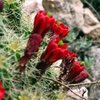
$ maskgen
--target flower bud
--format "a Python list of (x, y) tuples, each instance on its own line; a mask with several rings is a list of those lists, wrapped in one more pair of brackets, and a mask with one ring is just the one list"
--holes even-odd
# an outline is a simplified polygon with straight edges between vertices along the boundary
[(38, 51), (40, 44), (42, 40), (41, 36), (38, 34), (31, 34), (28, 41), (27, 45), (24, 52), (24, 55), (20, 58), (18, 64), (19, 62), (18, 68), (16, 69), (20, 69), (20, 72), (24, 71), (26, 66), (25, 66), (27, 63), (31, 58), (34, 53)]
[(36, 33), (41, 35), (42, 37), (43, 38), (48, 30), (49, 30), (52, 25), (54, 21), (54, 18), (52, 16), (48, 16), (44, 11), (39, 11), (35, 17), (34, 24), (34, 28), (32, 33)]

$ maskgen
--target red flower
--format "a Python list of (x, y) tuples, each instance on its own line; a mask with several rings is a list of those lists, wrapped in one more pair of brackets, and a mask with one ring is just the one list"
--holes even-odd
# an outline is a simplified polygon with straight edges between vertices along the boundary
[(71, 81), (84, 70), (85, 67), (84, 66), (80, 66), (80, 65), (78, 61), (74, 61), (73, 65), (72, 66), (69, 71), (67, 78), (68, 81)]
[(5, 90), (2, 86), (2, 82), (0, 82), (0, 100), (2, 100), (5, 96)]
[(0, 13), (3, 9), (3, 4), (4, 6), (3, 1), (3, 0), (0, 0)]
[(53, 38), (49, 43), (44, 53), (42, 54), (41, 59), (42, 61), (49, 62), (53, 63), (54, 62), (65, 57), (67, 55), (68, 51), (67, 45), (61, 41), (58, 37), (54, 38)]
[(88, 75), (88, 74), (84, 69), (86, 68), (83, 66), (81, 66), (79, 62), (74, 60), (73, 58), (68, 61), (68, 60), (65, 56), (65, 60), (64, 58), (61, 65), (61, 73), (59, 77), (60, 80), (66, 81), (70, 83), (77, 83), (82, 81), (86, 79)]
[(46, 69), (49, 68), (52, 63), (58, 60), (63, 58), (67, 55), (68, 51), (67, 45), (61, 41), (59, 37), (53, 37), (49, 43), (44, 53), (42, 54), (40, 59), (42, 60), (37, 64), (36, 68), (38, 69), (40, 75), (43, 75), (41, 74), (45, 73)]
[(22, 56), (19, 60), (19, 65), (18, 67), (22, 73), (23, 70), (24, 72), (25, 66), (30, 59), (34, 53), (38, 51), (40, 44), (42, 40), (42, 37), (38, 34), (31, 34), (28, 41), (25, 51), (23, 57)]
[(75, 77), (75, 78), (72, 83), (78, 83), (84, 80), (88, 77), (88, 75), (87, 71), (83, 70), (84, 71), (81, 71), (79, 75)]
[(39, 11), (35, 17), (34, 24), (34, 28), (32, 33), (37, 33), (41, 35), (43, 38), (45, 34), (48, 30), (49, 30), (52, 25), (54, 21), (54, 18), (53, 17), (48, 15), (43, 11)]
[(55, 34), (59, 35), (60, 39), (61, 38), (65, 37), (68, 33), (69, 32), (69, 28), (62, 23), (58, 24), (60, 23), (54, 22), (53, 25), (52, 29)]

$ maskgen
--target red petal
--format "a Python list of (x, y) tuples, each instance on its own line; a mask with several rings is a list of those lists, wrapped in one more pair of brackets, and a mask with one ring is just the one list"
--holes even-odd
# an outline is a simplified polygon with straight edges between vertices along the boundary
[(85, 80), (88, 76), (87, 70), (86, 72), (85, 70), (83, 71), (76, 77), (75, 76), (74, 83), (82, 82), (81, 81)]
[(3, 99), (5, 96), (5, 89), (4, 88), (0, 88), (0, 99)]

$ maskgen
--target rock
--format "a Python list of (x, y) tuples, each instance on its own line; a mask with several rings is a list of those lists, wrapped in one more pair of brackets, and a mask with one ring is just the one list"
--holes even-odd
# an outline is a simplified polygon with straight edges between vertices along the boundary
[(72, 99), (68, 99), (71, 100), (81, 100), (83, 99), (74, 94), (75, 93), (82, 97), (86, 99), (87, 100), (88, 100), (88, 90), (84, 87), (80, 87), (82, 88), (73, 88), (72, 90), (74, 93), (73, 93), (69, 90), (67, 93), (68, 96), (74, 98)]
[(43, 7), (44, 7), (46, 11), (50, 11), (56, 19), (63, 22), (68, 24), (68, 25), (72, 27), (76, 27), (80, 29), (82, 26), (84, 22), (83, 15), (83, 5), (81, 1), (79, 0), (48, 0), (44, 2), (43, 3)]
[(54, 73), (55, 73), (56, 77), (58, 78), (60, 74), (60, 66), (62, 62), (62, 60), (57, 60), (59, 61), (54, 62), (51, 66), (50, 70)]
[(84, 24), (87, 24), (92, 26), (93, 25), (99, 24), (99, 22), (95, 16), (94, 15), (89, 8), (85, 8), (84, 11), (84, 20), (85, 20)]
[(87, 53), (89, 56), (94, 58), (93, 65), (92, 67), (91, 65), (91, 70), (93, 74), (93, 77), (96, 79), (100, 79), (100, 48), (96, 47), (98, 46), (94, 46), (92, 47), (91, 47), (89, 51)]
[(100, 38), (100, 23), (91, 11), (90, 9), (86, 8), (84, 10), (84, 15), (83, 13), (84, 17), (84, 25), (82, 27), (82, 31), (86, 34), (90, 34), (88, 35), (94, 38), (98, 38), (98, 35)]
[(100, 87), (98, 86), (92, 86), (90, 89), (90, 93), (89, 100), (100, 100)]
[[(86, 79), (80, 83), (91, 83), (92, 81), (91, 80), (87, 78), (88, 79)], [(86, 85), (83, 85), (87, 88), (91, 86), (91, 84), (89, 85), (90, 84)]]
[[(91, 71), (93, 79), (95, 80), (99, 80), (100, 78), (100, 48), (96, 46), (92, 46), (94, 47), (91, 47), (89, 51), (86, 53), (92, 58), (94, 58), (93, 63), (91, 67)], [(92, 85), (89, 90), (90, 90), (89, 95), (89, 100), (99, 100), (100, 98), (100, 86), (96, 85)]]
[(38, 10), (43, 10), (42, 4), (42, 0), (25, 0), (24, 4), (23, 2), (23, 8), (22, 6), (23, 11), (25, 11), (27, 13), (31, 14), (33, 12), (40, 11)]
[(81, 0), (46, 0), (43, 2), (43, 6), (46, 11), (50, 11), (56, 19), (63, 22), (71, 27), (74, 27), (82, 31), (83, 31), (83, 33), (88, 35), (94, 39), (99, 39), (100, 37), (100, 23), (95, 16), (92, 11), (88, 8), (83, 8), (83, 4), (82, 4)]
[(92, 30), (89, 34), (89, 36), (93, 38), (95, 41), (99, 41), (100, 39), (100, 24), (99, 24), (95, 26), (94, 26)]
[(62, 63), (62, 59), (60, 60), (59, 60), (55, 62), (50, 66), (52, 67), (60, 67), (61, 63)]

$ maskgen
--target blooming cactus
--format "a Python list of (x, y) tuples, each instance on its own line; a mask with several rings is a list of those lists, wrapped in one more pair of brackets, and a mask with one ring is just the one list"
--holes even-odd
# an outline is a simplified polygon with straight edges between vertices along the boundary
[(32, 33), (36, 33), (41, 35), (43, 38), (45, 35), (45, 33), (49, 30), (53, 23), (54, 22), (54, 18), (52, 16), (46, 15), (48, 14), (43, 11), (39, 11), (35, 17), (34, 24), (34, 28)]
[(54, 34), (59, 35), (60, 39), (61, 38), (65, 37), (68, 33), (69, 32), (69, 28), (62, 23), (57, 23), (56, 20), (53, 24), (52, 29), (54, 33)]
[(65, 37), (68, 34), (69, 30), (67, 26), (66, 26), (62, 23), (57, 23), (52, 16), (51, 16), (43, 11), (39, 11), (35, 17), (34, 26), (34, 28), (31, 35), (30, 36), (25, 50), (24, 53), (23, 57), (19, 60), (19, 66), (18, 66), (21, 72), (22, 71), (25, 69), (25, 66), (30, 59), (34, 53), (38, 51), (40, 44), (45, 35), (47, 31), (51, 28), (53, 32), (53, 34), (57, 34), (53, 36), (48, 44), (46, 49), (42, 54), (40, 60), (41, 61), (37, 63), (36, 70), (37, 68), (39, 73), (37, 73), (37, 70), (35, 74), (38, 75), (43, 75), (41, 74), (45, 73), (46, 69), (50, 67), (51, 64), (60, 59), (64, 59), (63, 60), (61, 67), (62, 65), (62, 70), (61, 74), (59, 78), (70, 83), (75, 83), (83, 81), (88, 75), (86, 71), (84, 70), (85, 68), (83, 65), (82, 67), (78, 61), (75, 61), (76, 54), (72, 52), (69, 51), (66, 43), (63, 43), (63, 41), (61, 39)]

